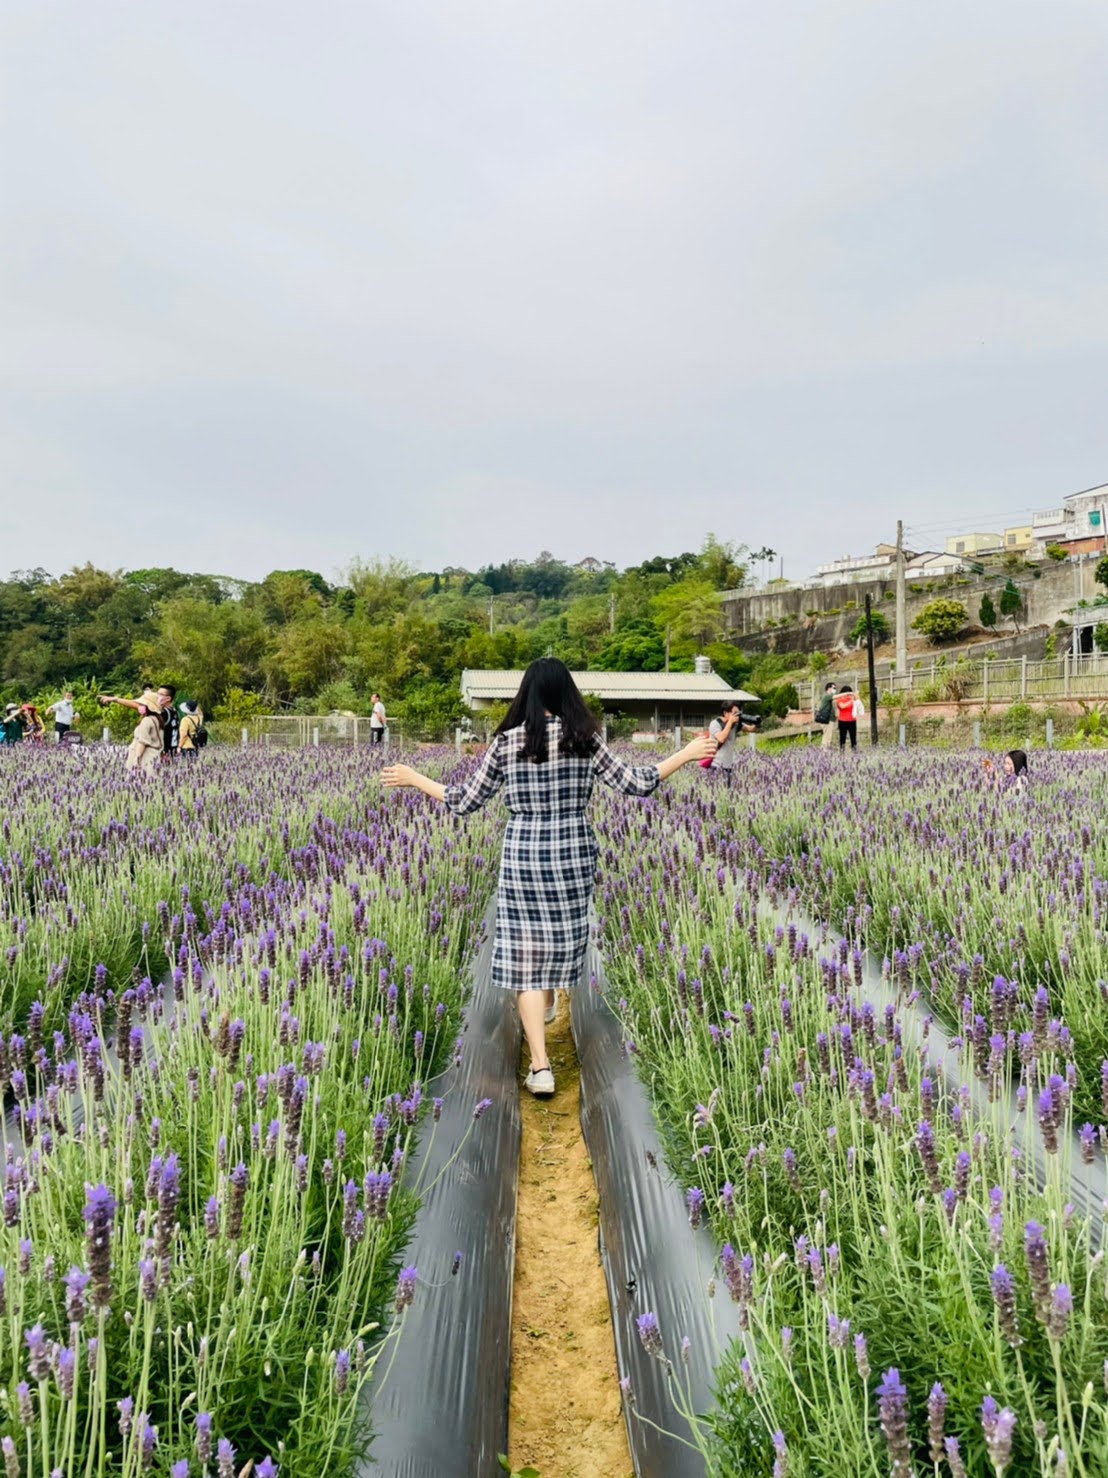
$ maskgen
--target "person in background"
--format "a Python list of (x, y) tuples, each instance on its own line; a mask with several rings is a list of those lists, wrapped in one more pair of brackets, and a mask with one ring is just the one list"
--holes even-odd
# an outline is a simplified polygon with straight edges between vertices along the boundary
[(154, 773), (164, 753), (163, 742), (162, 708), (159, 694), (147, 689), (138, 700), (126, 700), (125, 706), (134, 708), (140, 715), (125, 761), (126, 768), (144, 775)]
[(823, 726), (823, 731), (821, 739), (821, 748), (833, 747), (835, 732), (835, 686), (834, 682), (827, 682), (821, 700), (813, 716), (814, 722)]
[(371, 696), (371, 715), (370, 719), (371, 737), (371, 744), (382, 744), (387, 726), (387, 717), (385, 708), (379, 694), (375, 692)]
[(182, 757), (195, 759), (199, 751), (196, 741), (196, 734), (203, 724), (204, 716), (199, 704), (196, 700), (189, 700), (182, 704), (182, 709), (179, 732), (179, 752)]
[(0, 744), (11, 746), (21, 742), (24, 734), (24, 728), (20, 714), (20, 705), (16, 703), (9, 703), (5, 708), (2, 726), (0, 726)]
[[(179, 744), (179, 717), (175, 707), (176, 687), (164, 683), (157, 691), (158, 703), (155, 710), (155, 715), (159, 720), (162, 734), (163, 758), (168, 759), (177, 755)], [(137, 710), (143, 706), (142, 701), (115, 695), (100, 695), (101, 704), (116, 704)]]
[(29, 743), (40, 745), (45, 742), (45, 723), (36, 705), (28, 702), (23, 704), (20, 711), (20, 715), (24, 730), (24, 737)]
[(734, 765), (736, 752), (735, 735), (740, 724), (741, 712), (739, 704), (725, 702), (722, 706), (720, 716), (712, 720), (709, 726), (709, 735), (716, 740), (717, 747), (710, 768), (731, 771)]
[(1024, 750), (1013, 750), (1006, 754), (998, 771), (989, 757), (984, 762), (984, 769), (987, 780), (998, 790), (1008, 788), (1022, 790), (1029, 777), (1028, 757)]
[(844, 750), (848, 737), (853, 751), (857, 749), (857, 726), (859, 718), (864, 714), (864, 705), (849, 685), (843, 685), (834, 701), (837, 721), (840, 750)]
[(546, 1048), (545, 1028), (556, 1010), (556, 990), (575, 988), (581, 980), (589, 938), (589, 913), (600, 850), (585, 813), (596, 780), (627, 795), (646, 796), (679, 768), (714, 754), (716, 741), (703, 734), (657, 764), (631, 765), (604, 744), (597, 719), (587, 707), (566, 665), (556, 658), (540, 658), (527, 668), (515, 697), (481, 763), (464, 782), (445, 786), (400, 763), (382, 769), (384, 787), (413, 787), (443, 804), (456, 815), (465, 815), (488, 803), (504, 786), (509, 816), (500, 862), (492, 968), (493, 984), (515, 995), (532, 1062), (524, 1087), (539, 1099), (554, 1095), (555, 1083)]
[(61, 743), (79, 719), (75, 709), (73, 692), (67, 689), (63, 697), (48, 707), (45, 711), (48, 715), (52, 714), (54, 718), (54, 726), (55, 742)]

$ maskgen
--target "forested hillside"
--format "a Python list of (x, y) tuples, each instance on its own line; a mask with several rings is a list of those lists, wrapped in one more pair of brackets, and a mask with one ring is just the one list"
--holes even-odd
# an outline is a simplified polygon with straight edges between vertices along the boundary
[(455, 568), (422, 573), (395, 561), (353, 564), (336, 584), (309, 570), (274, 571), (256, 583), (165, 568), (109, 572), (86, 565), (55, 577), (40, 569), (17, 572), (0, 585), (0, 697), (50, 702), (68, 684), (87, 702), (96, 691), (137, 692), (147, 680), (172, 682), (220, 716), (238, 720), (263, 712), (368, 711), (369, 694), (379, 689), (393, 713), (420, 727), (451, 723), (460, 713), (458, 678), (463, 667), (513, 668), (549, 652), (578, 667), (650, 671), (670, 667), (686, 671), (701, 650), (731, 682), (764, 685), (776, 675), (773, 667), (752, 674), (750, 661), (726, 641), (719, 592), (743, 584), (750, 552), (708, 536), (700, 552), (660, 557), (621, 571), (591, 560), (572, 567), (548, 554), (472, 572)]

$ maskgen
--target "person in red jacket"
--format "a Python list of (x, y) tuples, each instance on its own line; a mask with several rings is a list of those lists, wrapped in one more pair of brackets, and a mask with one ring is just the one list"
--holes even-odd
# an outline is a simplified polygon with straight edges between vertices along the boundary
[(843, 685), (834, 701), (835, 711), (838, 722), (839, 746), (841, 751), (845, 749), (846, 742), (849, 737), (852, 750), (857, 750), (857, 722), (864, 712), (864, 706), (860, 698), (854, 694), (849, 685)]

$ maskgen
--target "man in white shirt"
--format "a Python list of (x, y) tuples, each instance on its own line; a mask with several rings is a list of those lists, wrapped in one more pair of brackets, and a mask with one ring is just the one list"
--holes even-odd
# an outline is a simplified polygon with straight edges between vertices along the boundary
[(54, 727), (55, 741), (60, 743), (75, 724), (75, 715), (74, 696), (72, 692), (67, 690), (62, 698), (46, 709), (47, 714), (53, 713), (55, 722)]
[(371, 696), (372, 709), (370, 718), (371, 736), (371, 743), (378, 744), (383, 742), (387, 721), (386, 711), (379, 694), (375, 692)]

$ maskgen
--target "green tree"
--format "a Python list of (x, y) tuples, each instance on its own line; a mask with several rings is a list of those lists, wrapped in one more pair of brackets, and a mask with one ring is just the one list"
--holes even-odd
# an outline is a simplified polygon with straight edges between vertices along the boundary
[[(888, 640), (891, 634), (890, 623), (883, 613), (878, 611), (871, 611), (871, 619), (875, 643), (879, 644)], [(863, 611), (849, 634), (848, 640), (855, 643), (865, 642), (867, 635), (866, 617)]]
[(626, 623), (613, 634), (595, 656), (593, 666), (601, 670), (616, 671), (661, 671), (664, 665), (664, 640), (655, 623), (648, 619)]
[(690, 578), (674, 584), (659, 592), (651, 601), (655, 617), (660, 629), (671, 628), (671, 654), (689, 655), (721, 637), (724, 629), (723, 609), (717, 592), (706, 580)]
[(979, 614), (979, 622), (982, 627), (988, 629), (994, 628), (997, 622), (997, 612), (989, 592), (985, 592), (980, 603)]
[(964, 629), (967, 617), (966, 609), (960, 602), (944, 597), (926, 604), (912, 623), (913, 629), (917, 630), (935, 644), (954, 638)]
[(1063, 546), (1053, 543), (1046, 546), (1046, 553), (1049, 559), (1056, 562), (1065, 562), (1068, 558), (1068, 552)]
[(216, 606), (186, 595), (168, 599), (161, 607), (159, 623), (134, 644), (133, 655), (137, 670), (152, 676), (155, 682), (170, 682), (195, 694), (205, 706), (217, 704), (230, 687), (250, 687), (262, 680), (268, 632), (256, 613), (238, 602), (229, 601)]
[(1094, 643), (1098, 651), (1104, 652), (1108, 650), (1108, 622), (1099, 622), (1094, 629)]
[(1023, 596), (1010, 577), (1001, 593), (999, 610), (1001, 617), (1012, 620), (1018, 634), (1020, 628), (1019, 620), (1023, 607)]
[(715, 535), (710, 533), (706, 539), (699, 558), (700, 571), (716, 590), (728, 590), (740, 588), (746, 580), (747, 566), (743, 557), (749, 553), (745, 545), (720, 542)]
[(1105, 554), (1097, 564), (1094, 577), (1096, 582), (1108, 589), (1108, 554)]

